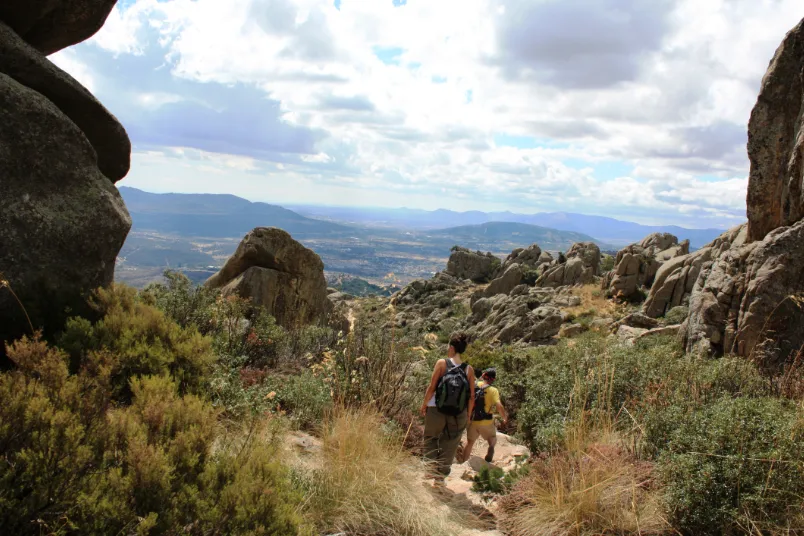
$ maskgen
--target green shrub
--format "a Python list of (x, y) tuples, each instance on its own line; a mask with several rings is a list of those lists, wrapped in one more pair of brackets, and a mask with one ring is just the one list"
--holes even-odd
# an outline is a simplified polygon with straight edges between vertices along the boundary
[(614, 269), (616, 260), (614, 256), (606, 254), (603, 254), (601, 260), (601, 273), (605, 273), (610, 271)]
[(176, 383), (164, 376), (131, 378), (131, 406), (111, 407), (114, 384), (109, 353), (89, 352), (77, 374), (69, 374), (67, 354), (36, 339), (24, 339), (7, 347), (16, 369), (0, 374), (0, 446), (4, 455), (0, 470), (0, 525), (7, 534), (197, 534), (294, 534), (300, 529), (295, 507), (301, 499), (293, 492), (285, 470), (276, 462), (277, 446), (262, 432), (223, 434), (213, 407), (194, 395), (179, 396)]
[(472, 489), (477, 492), (481, 493), (498, 495), (509, 492), (520, 479), (528, 475), (530, 471), (530, 466), (524, 464), (525, 458), (520, 458), (516, 460), (516, 466), (508, 472), (504, 472), (501, 468), (491, 465), (484, 465), (480, 470), (473, 478), (473, 484)]
[(686, 357), (674, 338), (653, 338), (640, 341), (635, 346), (625, 346), (592, 331), (568, 341), (560, 341), (557, 345), (529, 350), (526, 358), (520, 358), (520, 369), (502, 375), (498, 386), (504, 401), (515, 412), (519, 433), (535, 451), (548, 450), (561, 443), (563, 430), (571, 416), (571, 410), (597, 413), (614, 412), (618, 427), (643, 433), (642, 446), (648, 456), (655, 456), (666, 444), (668, 436), (678, 422), (678, 417), (723, 397), (751, 397), (764, 396), (769, 392), (767, 384), (755, 366), (746, 360), (728, 358), (713, 360)]
[(498, 366), (501, 361), (504, 357), (506, 349), (500, 348), (495, 348), (482, 342), (477, 342), (469, 345), (462, 357), (468, 363), (474, 368), (478, 376), (485, 369)]
[(194, 327), (200, 332), (206, 334), (213, 329), (212, 313), (219, 291), (200, 285), (195, 285), (184, 273), (167, 270), (162, 274), (167, 282), (148, 285), (141, 293), (144, 302), (154, 306), (163, 311), (166, 316), (185, 328)]
[(286, 413), (292, 422), (299, 427), (305, 429), (315, 429), (319, 427), (324, 418), (326, 411), (332, 408), (332, 397), (329, 386), (325, 383), (323, 378), (317, 377), (309, 371), (305, 371), (298, 375), (271, 378), (266, 381), (265, 390), (271, 389), (265, 396), (272, 400), (277, 408)]
[(529, 268), (524, 271), (523, 278), (523, 282), (529, 286), (535, 286), (536, 282), (540, 276), (540, 271), (536, 268)]
[(203, 336), (193, 327), (183, 328), (166, 317), (164, 313), (140, 300), (133, 288), (116, 285), (108, 289), (98, 289), (91, 304), (103, 316), (95, 324), (78, 317), (69, 319), (58, 345), (70, 353), (73, 373), (91, 358), (93, 353), (107, 352), (111, 359), (111, 377), (113, 397), (117, 400), (127, 402), (131, 399), (130, 381), (137, 376), (170, 374), (178, 384), (181, 393), (199, 393), (208, 378), (214, 359), (209, 338)]
[(722, 534), (751, 528), (769, 532), (778, 527), (784, 528), (795, 516), (800, 516), (804, 500), (804, 451), (800, 448), (804, 441), (804, 421), (801, 408), (782, 400), (765, 398), (749, 399), (741, 398), (733, 399), (726, 398), (687, 416), (672, 435), (667, 451), (661, 458), (666, 500), (676, 525), (683, 530), (695, 534)]
[(689, 308), (685, 306), (679, 306), (671, 309), (667, 312), (663, 320), (666, 325), (674, 325), (683, 323), (686, 319), (689, 313)]

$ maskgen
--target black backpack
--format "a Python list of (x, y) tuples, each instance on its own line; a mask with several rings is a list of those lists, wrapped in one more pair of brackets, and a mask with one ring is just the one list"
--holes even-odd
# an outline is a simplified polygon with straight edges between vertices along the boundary
[(493, 415), (485, 411), (485, 391), (490, 385), (486, 384), (480, 388), (476, 386), (475, 393), (475, 404), (473, 410), (472, 421), (483, 421), (493, 419)]
[(469, 381), (466, 372), (467, 364), (455, 365), (450, 359), (446, 359), (447, 372), (440, 379), (436, 388), (436, 406), (439, 411), (447, 415), (456, 416), (467, 410), (469, 393)]

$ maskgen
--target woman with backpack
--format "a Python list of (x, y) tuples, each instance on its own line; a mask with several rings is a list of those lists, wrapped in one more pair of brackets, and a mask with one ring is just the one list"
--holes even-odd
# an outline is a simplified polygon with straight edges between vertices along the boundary
[(451, 335), (446, 359), (440, 359), (435, 365), (421, 408), (421, 412), (425, 419), (424, 436), (424, 456), (435, 464), (435, 484), (440, 485), (449, 474), (456, 452), (474, 405), (475, 374), (473, 368), (461, 360), (461, 356), (467, 348), (468, 336), (462, 332)]

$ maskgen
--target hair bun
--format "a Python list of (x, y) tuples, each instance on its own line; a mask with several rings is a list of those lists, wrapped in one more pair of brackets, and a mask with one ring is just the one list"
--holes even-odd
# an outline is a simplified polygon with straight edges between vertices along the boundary
[(464, 332), (455, 332), (450, 337), (449, 344), (454, 348), (457, 353), (462, 354), (465, 350), (469, 342), (469, 336)]

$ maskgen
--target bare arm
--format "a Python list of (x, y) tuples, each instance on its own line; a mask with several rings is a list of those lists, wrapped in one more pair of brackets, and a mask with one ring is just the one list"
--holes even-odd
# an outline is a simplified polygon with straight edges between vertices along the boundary
[(471, 366), (467, 366), (467, 373), (469, 384), (469, 394), (468, 409), (469, 421), (472, 418), (475, 401), (475, 374), (474, 370)]
[(497, 402), (496, 407), (498, 412), (503, 420), (503, 425), (507, 424), (508, 420), (508, 416), (506, 411), (504, 407), (501, 402)]
[(426, 414), (427, 405), (429, 401), (435, 393), (436, 387), (440, 378), (443, 376), (446, 371), (446, 362), (442, 359), (437, 361), (434, 367), (430, 382), (425, 394), (424, 400), (420, 409), (422, 416)]

